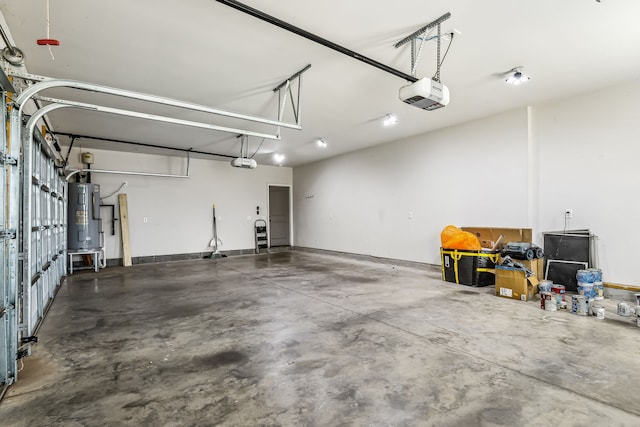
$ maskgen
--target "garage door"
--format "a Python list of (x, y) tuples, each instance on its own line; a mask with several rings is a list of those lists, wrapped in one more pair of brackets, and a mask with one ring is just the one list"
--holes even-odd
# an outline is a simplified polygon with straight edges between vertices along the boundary
[(16, 131), (21, 122), (14, 110), (9, 124), (8, 93), (3, 92), (1, 114), (6, 127), (0, 138), (0, 157), (2, 165), (0, 176), (2, 211), (0, 215), (0, 281), (0, 385), (11, 385), (17, 378), (17, 361), (30, 353), (36, 332), (66, 272), (66, 183), (54, 163), (55, 156), (45, 139), (38, 133), (31, 143), (22, 140)]
[[(18, 313), (17, 309), (18, 305), (17, 296), (19, 273), (18, 259), (19, 215), (20, 211), (19, 198), (20, 191), (19, 168), (19, 157), (20, 149), (19, 144), (10, 145), (8, 141), (8, 132), (4, 131), (0, 137), (0, 160), (2, 168), (0, 172), (0, 195), (2, 207), (0, 214), (0, 374), (0, 385), (9, 385), (15, 380), (18, 340), (17, 324)], [(4, 123), (7, 123), (7, 93), (2, 91), (2, 107), (0, 111), (0, 116)]]

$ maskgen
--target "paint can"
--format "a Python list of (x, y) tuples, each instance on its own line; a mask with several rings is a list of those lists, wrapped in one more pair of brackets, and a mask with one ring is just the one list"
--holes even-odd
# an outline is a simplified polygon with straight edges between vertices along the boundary
[(595, 299), (598, 300), (603, 300), (604, 298), (604, 289), (603, 282), (601, 281), (599, 282), (594, 282), (594, 289)]
[(540, 292), (551, 292), (553, 283), (551, 280), (540, 280), (538, 286), (539, 293)]
[(557, 284), (553, 284), (551, 287), (551, 291), (555, 294), (559, 305), (561, 304), (561, 302), (565, 301), (565, 297), (566, 289), (564, 285)]
[(577, 314), (578, 302), (580, 295), (572, 295), (572, 300), (571, 311), (573, 314)]
[(586, 297), (582, 295), (577, 295), (576, 297), (575, 304), (575, 308), (574, 312), (576, 315), (583, 316), (587, 316), (589, 313), (589, 306), (588, 301)]
[(540, 308), (543, 310), (545, 310), (545, 303), (546, 297), (547, 295), (551, 295), (551, 292), (542, 291), (539, 295), (540, 295)]
[(605, 317), (605, 307), (602, 305), (598, 304), (594, 304), (592, 307), (592, 315), (598, 319), (599, 320), (603, 320)]
[(602, 282), (603, 280), (602, 270), (597, 268), (589, 268), (588, 271), (591, 272), (591, 276), (593, 279), (593, 283)]
[(547, 292), (546, 292), (542, 295), (544, 295), (544, 309), (547, 311), (557, 311), (558, 307), (558, 301), (556, 297), (553, 293)]
[(578, 282), (588, 283), (592, 283), (595, 281), (594, 272), (588, 269), (584, 269), (582, 270), (578, 270), (576, 274), (576, 278)]
[(588, 299), (593, 298), (595, 298), (596, 294), (594, 288), (594, 284), (592, 283), (582, 282), (578, 282), (578, 286), (577, 288), (578, 294), (584, 296)]
[(632, 311), (630, 304), (626, 302), (619, 302), (617, 308), (617, 314), (621, 316), (627, 317), (631, 317)]

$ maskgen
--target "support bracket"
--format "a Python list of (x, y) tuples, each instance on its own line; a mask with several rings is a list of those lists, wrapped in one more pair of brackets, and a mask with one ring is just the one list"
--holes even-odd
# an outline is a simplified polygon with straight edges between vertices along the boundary
[[(399, 48), (407, 43), (411, 43), (411, 75), (415, 78), (418, 63), (425, 43), (427, 41), (435, 39), (438, 43), (438, 51), (437, 66), (438, 70), (437, 75), (439, 81), (439, 70), (441, 64), (439, 54), (439, 48), (442, 35), (441, 34), (441, 24), (451, 17), (451, 13), (447, 12), (435, 20), (425, 25), (406, 37), (394, 44), (394, 48)], [(434, 27), (438, 29), (438, 34), (435, 36), (427, 38), (423, 37), (426, 32)], [(418, 46), (418, 40), (420, 41)]]
[(23, 337), (21, 338), (21, 342), (22, 344), (37, 343), (38, 341), (38, 337), (36, 336), (29, 336), (27, 337)]
[[(309, 64), (302, 69), (292, 75), (272, 90), (278, 93), (278, 120), (280, 123), (283, 119), (287, 98), (290, 96), (294, 118), (297, 125), (301, 125), (300, 105), (302, 82), (302, 74), (311, 68), (311, 64)], [(292, 82), (297, 82), (297, 95), (294, 97), (292, 86)], [(278, 137), (280, 134), (280, 128), (278, 128)]]
[(17, 165), (17, 160), (6, 153), (2, 152), (0, 152), (0, 162), (1, 162), (8, 165)]
[(0, 230), (0, 238), (7, 239), (15, 239), (16, 237), (16, 231), (11, 229), (7, 230)]

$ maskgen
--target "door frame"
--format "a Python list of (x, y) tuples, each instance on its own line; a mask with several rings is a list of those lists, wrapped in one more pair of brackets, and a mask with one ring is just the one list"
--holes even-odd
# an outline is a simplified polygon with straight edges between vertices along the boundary
[(266, 196), (266, 207), (267, 227), (269, 239), (269, 247), (271, 247), (271, 223), (269, 219), (270, 217), (270, 187), (287, 187), (289, 191), (289, 247), (293, 247), (294, 238), (293, 223), (293, 200), (292, 184), (267, 183)]

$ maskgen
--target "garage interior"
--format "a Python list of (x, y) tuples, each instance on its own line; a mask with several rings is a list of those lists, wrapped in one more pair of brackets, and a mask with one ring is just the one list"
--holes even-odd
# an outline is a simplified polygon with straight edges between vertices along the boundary
[[(639, 5), (632, 1), (574, 0), (520, 4), (505, 1), (403, 2), (401, 6), (360, 1), (313, 4), (224, 0), (73, 2), (69, 0), (20, 2), (0, 0), (4, 134), (2, 144), (2, 299), (0, 303), (0, 420), (2, 425), (541, 425), (640, 425), (637, 334), (640, 281), (633, 261), (640, 175), (637, 169), (640, 101)], [(542, 280), (561, 267), (598, 269), (602, 273), (604, 318), (572, 314), (572, 294), (581, 292), (574, 273), (566, 283), (566, 309), (543, 309), (534, 279), (524, 279), (523, 298), (504, 293), (499, 281), (501, 266), (489, 269), (490, 286), (460, 284), (462, 264), (450, 264), (440, 234), (450, 224), (475, 232), (483, 247), (500, 247), (498, 236), (513, 233), (545, 250), (533, 277)], [(588, 242), (584, 260), (558, 255), (575, 239)]]

